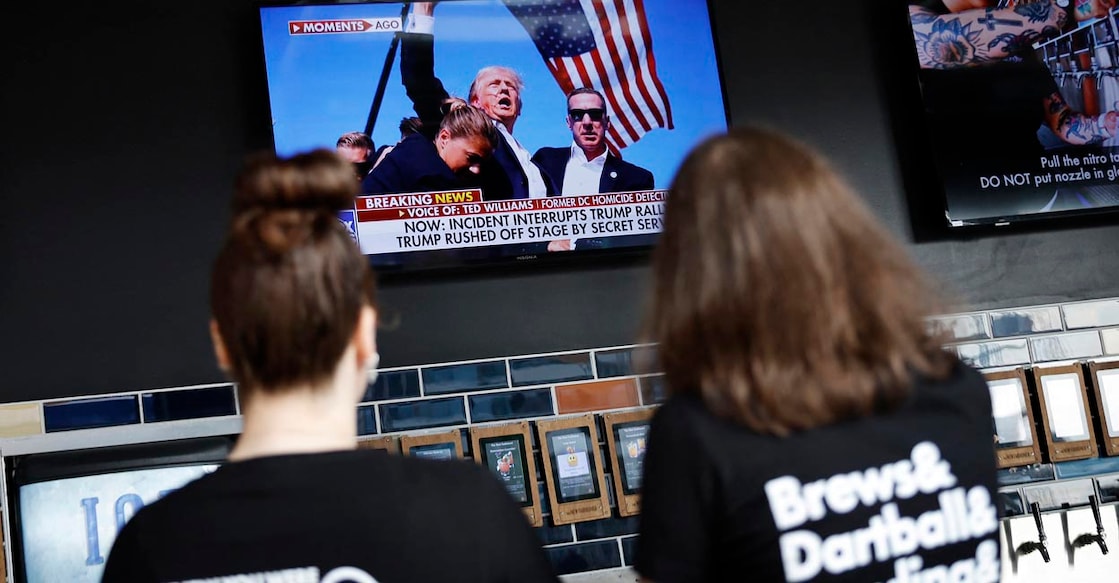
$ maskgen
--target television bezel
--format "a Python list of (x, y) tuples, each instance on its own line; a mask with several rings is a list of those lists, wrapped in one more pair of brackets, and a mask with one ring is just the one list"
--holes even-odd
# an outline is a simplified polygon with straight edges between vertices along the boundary
[(873, 6), (867, 8), (867, 25), (873, 40), (873, 59), (880, 97), (884, 100), (897, 156), (898, 167), (907, 205), (909, 223), (914, 241), (918, 243), (955, 240), (963, 241), (992, 236), (1087, 228), (1119, 224), (1119, 205), (1102, 208), (991, 217), (978, 222), (953, 226), (947, 217), (948, 203), (947, 190), (936, 162), (931, 133), (924, 112), (924, 102), (920, 86), (918, 57), (913, 42), (907, 4), (898, 3), (891, 6)]
[[(27, 576), (24, 555), (22, 527), (23, 519), (19, 493), (23, 486), (52, 481), (133, 471), (220, 464), (225, 461), (236, 437), (233, 433), (180, 437), (171, 435), (164, 439), (71, 449), (67, 448), (26, 453), (11, 454), (0, 452), (3, 459), (6, 537), (5, 542), (9, 571), (13, 581), (25, 581)], [(32, 464), (30, 476), (20, 474), (29, 471), (24, 464)], [(46, 464), (42, 469), (35, 468), (33, 464)], [(76, 434), (102, 430), (67, 432)], [(110, 549), (103, 549), (106, 559)]]
[[(575, 269), (586, 267), (620, 267), (647, 263), (655, 244), (614, 248), (581, 250), (552, 253), (534, 253), (472, 259), (459, 258), (447, 263), (407, 264), (396, 266), (376, 265), (371, 254), (366, 257), (382, 282), (390, 283), (402, 280), (411, 281), (423, 279), (458, 278), (464, 276), (501, 274), (510, 270), (523, 271), (538, 268), (542, 270)], [(360, 4), (397, 4), (388, 0), (256, 0), (254, 8), (256, 15), (254, 19), (261, 77), (264, 81), (259, 91), (258, 101), (262, 104), (261, 108), (271, 121), (273, 115), (268, 86), (262, 25), (260, 15), (262, 9), (280, 7), (349, 5)], [(708, 17), (711, 44), (723, 108), (723, 119), (728, 130), (733, 126), (727, 92), (727, 74), (719, 43), (720, 33), (715, 12), (715, 0), (686, 0), (705, 5)], [(276, 151), (275, 135), (269, 123), (269, 139), (272, 152)], [(440, 0), (444, 2), (458, 2), (471, 0)], [(681, 162), (688, 153), (681, 152)]]

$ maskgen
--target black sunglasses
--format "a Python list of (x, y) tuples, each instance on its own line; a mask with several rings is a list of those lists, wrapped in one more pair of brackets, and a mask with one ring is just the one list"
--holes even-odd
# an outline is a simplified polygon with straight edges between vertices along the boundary
[(590, 109), (569, 109), (568, 114), (573, 121), (581, 121), (585, 115), (589, 115), (591, 120), (597, 122), (602, 121), (605, 116), (605, 109), (601, 108), (594, 108)]

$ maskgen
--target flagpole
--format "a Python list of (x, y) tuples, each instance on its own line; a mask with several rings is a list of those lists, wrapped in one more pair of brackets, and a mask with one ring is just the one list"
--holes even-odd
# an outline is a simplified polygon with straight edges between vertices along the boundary
[[(365, 128), (365, 134), (371, 137), (375, 126), (378, 115), (383, 99), (387, 83), (395, 58), (400, 39), (401, 32), (396, 32), (387, 51), (375, 95), (371, 105)], [(403, 29), (405, 25), (407, 15), (410, 8), (410, 2), (405, 2), (402, 7), (401, 16), (401, 28)]]

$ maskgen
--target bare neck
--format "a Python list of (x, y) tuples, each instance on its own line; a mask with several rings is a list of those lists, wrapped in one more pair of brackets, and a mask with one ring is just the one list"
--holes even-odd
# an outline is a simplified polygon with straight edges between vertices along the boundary
[(244, 423), (243, 430), (228, 458), (231, 462), (259, 457), (288, 454), (311, 453), (352, 449), (356, 447), (356, 416), (354, 395), (336, 380), (334, 384), (326, 386), (302, 386), (287, 388), (272, 395), (258, 391), (245, 401), (243, 413)]

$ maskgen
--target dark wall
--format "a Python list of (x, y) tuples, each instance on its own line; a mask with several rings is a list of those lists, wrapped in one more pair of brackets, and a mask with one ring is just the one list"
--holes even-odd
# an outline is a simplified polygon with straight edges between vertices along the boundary
[[(230, 182), (245, 153), (270, 146), (253, 2), (247, 1), (117, 2), (25, 5), (20, 26), (8, 26), (4, 38), (3, 208), (0, 212), (0, 402), (186, 385), (222, 379), (212, 362), (206, 328), (208, 270), (225, 228)], [(793, 13), (788, 3), (715, 0), (730, 108), (735, 123), (761, 122), (787, 130), (830, 154), (891, 228), (909, 241), (911, 232), (875, 52), (869, 11), (881, 0), (812, 3), (812, 12)], [(589, 268), (517, 269), (504, 274), (392, 283), (381, 291), (384, 308), (398, 323), (379, 335), (384, 365), (389, 366), (630, 343), (636, 332), (647, 273), (640, 263)], [(1108, 227), (913, 245), (914, 255), (977, 308), (1119, 295), (1119, 254), (1113, 251), (1119, 228)]]

